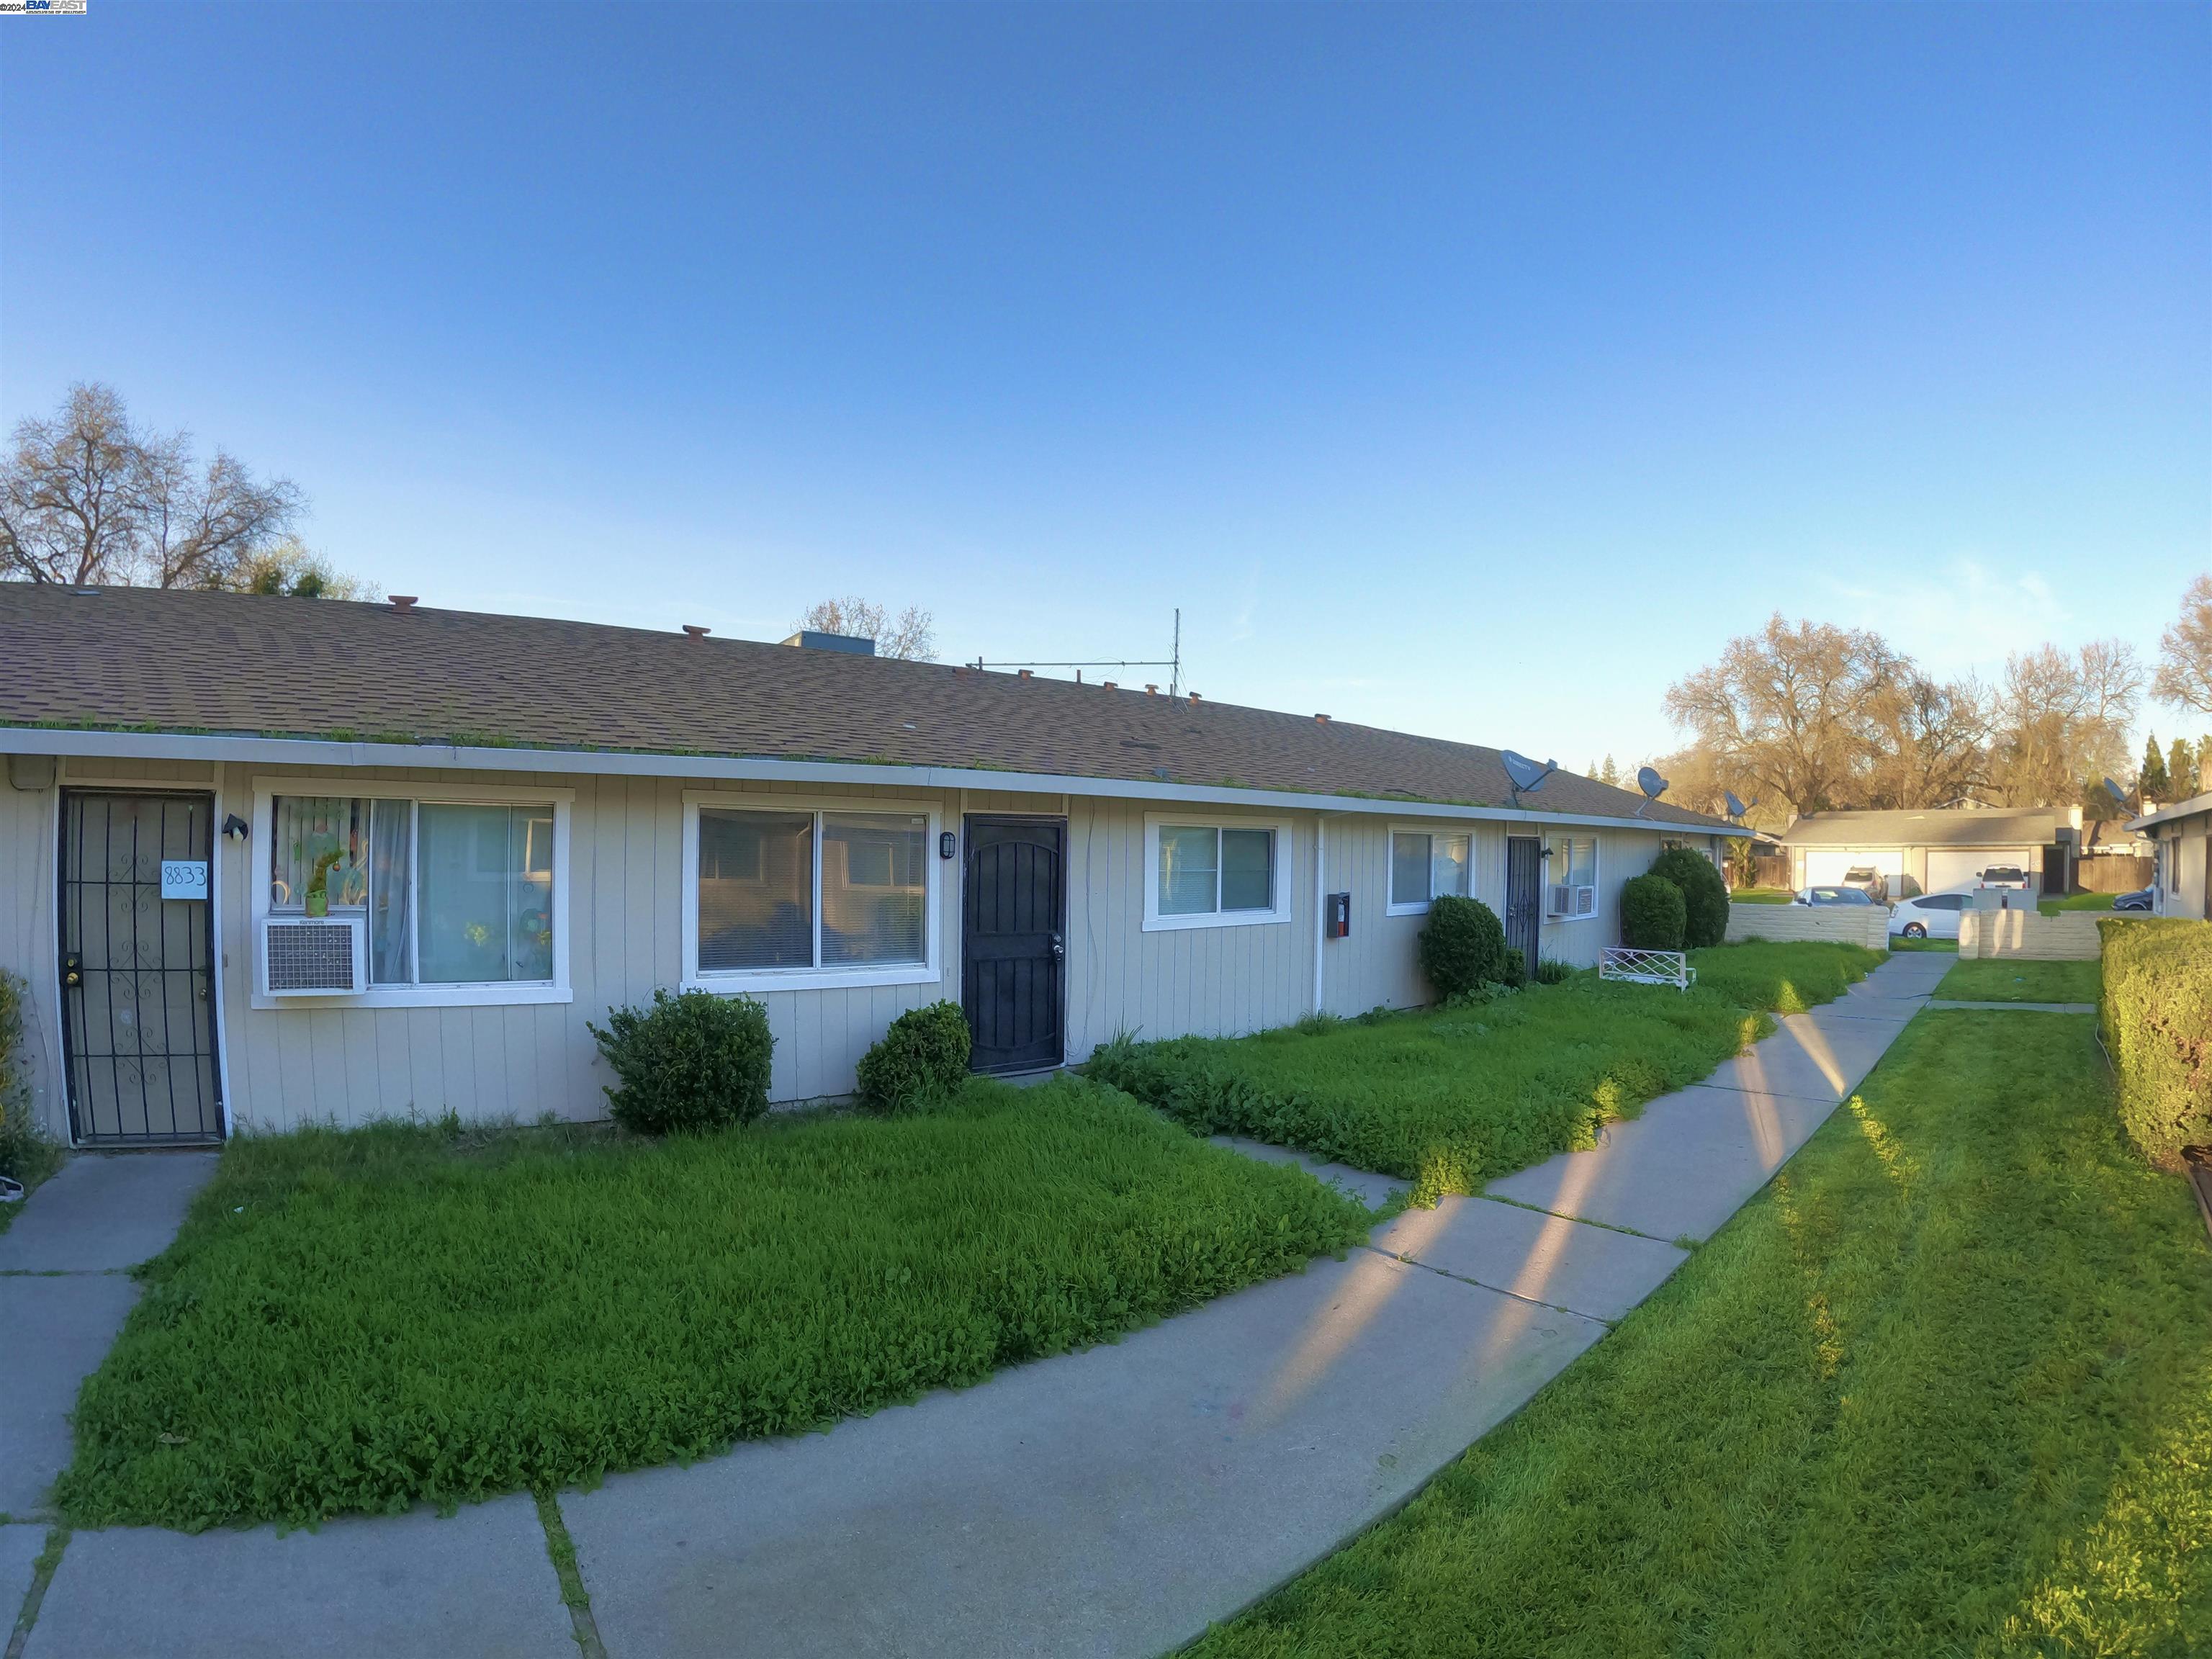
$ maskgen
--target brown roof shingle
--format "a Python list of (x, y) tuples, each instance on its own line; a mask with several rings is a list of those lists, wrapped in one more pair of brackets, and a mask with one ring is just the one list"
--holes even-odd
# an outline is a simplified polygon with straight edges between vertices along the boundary
[[(1339, 721), (1009, 674), (559, 620), (344, 602), (196, 592), (105, 588), (89, 592), (0, 582), (0, 726), (55, 725), (938, 766), (1496, 806), (1510, 803), (1498, 750)], [(1624, 817), (1643, 805), (1643, 797), (1561, 771), (1528, 805), (1552, 814)], [(1657, 804), (1645, 816), (1656, 822), (1722, 829), (1718, 820)]]

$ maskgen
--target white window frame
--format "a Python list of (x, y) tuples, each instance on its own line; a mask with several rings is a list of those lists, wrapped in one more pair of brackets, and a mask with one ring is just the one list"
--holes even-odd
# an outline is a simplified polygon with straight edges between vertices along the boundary
[[(683, 797), (681, 880), (682, 988), (737, 995), (781, 990), (807, 990), (936, 983), (942, 979), (940, 906), (948, 862), (939, 855), (942, 807), (927, 801), (733, 792), (686, 791)], [(857, 813), (925, 817), (924, 962), (870, 966), (842, 965), (702, 971), (699, 963), (698, 890), (701, 808), (817, 815), (811, 887), (816, 953), (818, 958), (821, 918), (821, 814)]]
[(253, 779), (253, 817), (247, 853), (252, 933), (258, 951), (264, 925), (271, 913), (268, 859), (274, 844), (274, 810), (277, 796), (311, 796), (356, 799), (402, 799), (427, 805), (551, 805), (554, 816), (552, 870), (552, 977), (550, 981), (496, 981), (405, 986), (370, 986), (358, 993), (325, 996), (270, 995), (261, 989), (257, 972), (250, 1006), (256, 1009), (375, 1008), (515, 1006), (569, 1003), (574, 1000), (569, 973), (570, 915), (574, 900), (568, 872), (574, 789), (398, 781), (306, 775)]
[[(1292, 903), (1290, 876), (1295, 847), (1291, 820), (1227, 815), (1204, 811), (1147, 813), (1145, 821), (1144, 858), (1141, 878), (1144, 888), (1144, 917), (1141, 931), (1152, 932), (1288, 923), (1291, 919)], [(1159, 908), (1160, 830), (1170, 826), (1233, 830), (1261, 830), (1271, 831), (1274, 838), (1271, 866), (1271, 905), (1264, 909), (1210, 912), (1188, 915), (1164, 915)], [(1217, 871), (1217, 905), (1219, 895)]]
[(1569, 830), (1547, 830), (1544, 835), (1544, 844), (1548, 848), (1571, 841), (1587, 840), (1591, 845), (1591, 879), (1588, 884), (1593, 889), (1593, 908), (1588, 915), (1574, 915), (1554, 912), (1550, 908), (1553, 887), (1570, 884), (1562, 880), (1554, 880), (1551, 860), (1546, 860), (1541, 885), (1544, 896), (1543, 923), (1565, 925), (1596, 921), (1605, 910), (1602, 878), (1603, 836), (1594, 830), (1583, 834)]
[[(1383, 882), (1386, 916), (1425, 915), (1437, 896), (1433, 888), (1435, 839), (1464, 836), (1468, 841), (1467, 896), (1478, 897), (1475, 859), (1480, 842), (1473, 826), (1439, 819), (1430, 823), (1394, 823), (1388, 826)], [(1400, 902), (1392, 898), (1392, 872), (1395, 868), (1395, 839), (1400, 835), (1421, 835), (1431, 839), (1431, 854), (1429, 865), (1430, 893), (1419, 902)]]

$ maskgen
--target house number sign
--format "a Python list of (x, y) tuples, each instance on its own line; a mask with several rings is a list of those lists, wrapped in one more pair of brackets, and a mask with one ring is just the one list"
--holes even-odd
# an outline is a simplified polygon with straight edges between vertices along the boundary
[(209, 864), (204, 860), (164, 860), (161, 864), (161, 896), (165, 900), (205, 900), (209, 896)]

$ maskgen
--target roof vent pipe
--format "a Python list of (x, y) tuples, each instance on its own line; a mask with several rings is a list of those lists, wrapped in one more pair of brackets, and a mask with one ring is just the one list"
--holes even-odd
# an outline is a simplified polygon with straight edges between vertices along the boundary
[(1200, 702), (1200, 695), (1192, 690), (1188, 695), (1189, 703), (1194, 707)]
[(1018, 671), (1018, 678), (1026, 680), (1034, 678), (1033, 670), (1024, 668)]
[(1317, 713), (1313, 716), (1316, 723), (1324, 726), (1329, 724), (1331, 716), (1325, 713)]
[(1146, 686), (1146, 694), (1149, 696), (1157, 696), (1158, 689), (1156, 684), (1147, 683)]
[(417, 602), (417, 596), (392, 594), (389, 598), (389, 603), (394, 612), (404, 613), (410, 612)]
[(1109, 680), (1102, 682), (1103, 689), (1112, 690), (1118, 689), (1117, 683)]
[(695, 624), (683, 624), (682, 628), (684, 634), (693, 639), (703, 639), (711, 633), (711, 629), (708, 626)]

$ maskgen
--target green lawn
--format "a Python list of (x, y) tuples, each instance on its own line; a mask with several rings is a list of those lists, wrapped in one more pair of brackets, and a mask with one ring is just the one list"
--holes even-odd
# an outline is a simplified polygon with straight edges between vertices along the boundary
[(1295, 1168), (1265, 1165), (1212, 1146), (1103, 1086), (1072, 1079), (1024, 1090), (980, 1080), (946, 1109), (889, 1120), (814, 1118), (660, 1144), (520, 1132), (455, 1142), (436, 1130), (402, 1126), (234, 1140), (172, 1249), (147, 1269), (148, 1291), (78, 1402), (76, 1455), (57, 1494), (72, 1524), (205, 1525), (466, 1500), (713, 1452), (736, 1439), (808, 1430), (939, 1386), (972, 1383), (1002, 1365), (1101, 1341), (1357, 1242), (1368, 1213)]
[(1774, 904), (1787, 904), (1794, 902), (1795, 890), (1784, 888), (1747, 888), (1735, 890), (1730, 895), (1731, 901), (1736, 902)]
[(1530, 988), (1490, 1003), (1346, 1021), (1313, 1022), (1243, 1038), (1119, 1042), (1097, 1051), (1088, 1069), (1205, 1133), (1239, 1133), (1410, 1182), (1415, 1202), (1479, 1190), (1485, 1181), (1537, 1163), (1559, 1151), (1589, 1146), (1604, 1121), (1632, 1114), (1647, 1099), (1698, 1079), (1772, 1026), (1765, 1011), (1791, 1011), (1837, 995), (1882, 957), (1850, 945), (1743, 944), (1692, 953), (1700, 983), (1690, 994), (1661, 988), (1601, 983), (1588, 973), (1556, 986)]
[(1955, 952), (1959, 950), (1958, 940), (1933, 939), (1914, 939), (1893, 934), (1889, 940), (1889, 949), (1893, 951)]
[(1674, 1659), (1692, 1656), (2185, 1656), (2212, 1632), (2212, 1249), (2184, 1182), (2148, 1169), (2123, 1146), (2091, 1018), (1930, 1012), (1920, 1015), (1850, 1109), (1839, 1111), (1770, 1186), (1612, 1334), (1436, 1480), (1413, 1504), (1192, 1650), (1204, 1659), (1405, 1659), (1428, 1655)]
[(2059, 898), (2042, 898), (2039, 900), (2039, 913), (2047, 915), (2066, 911), (2103, 911), (2111, 909), (2115, 895), (2107, 893), (2079, 893)]
[(1961, 960), (1948, 972), (1934, 994), (1939, 998), (1960, 1000), (2095, 1003), (2101, 994), (2101, 968), (2097, 961), (2036, 961), (2009, 959)]

